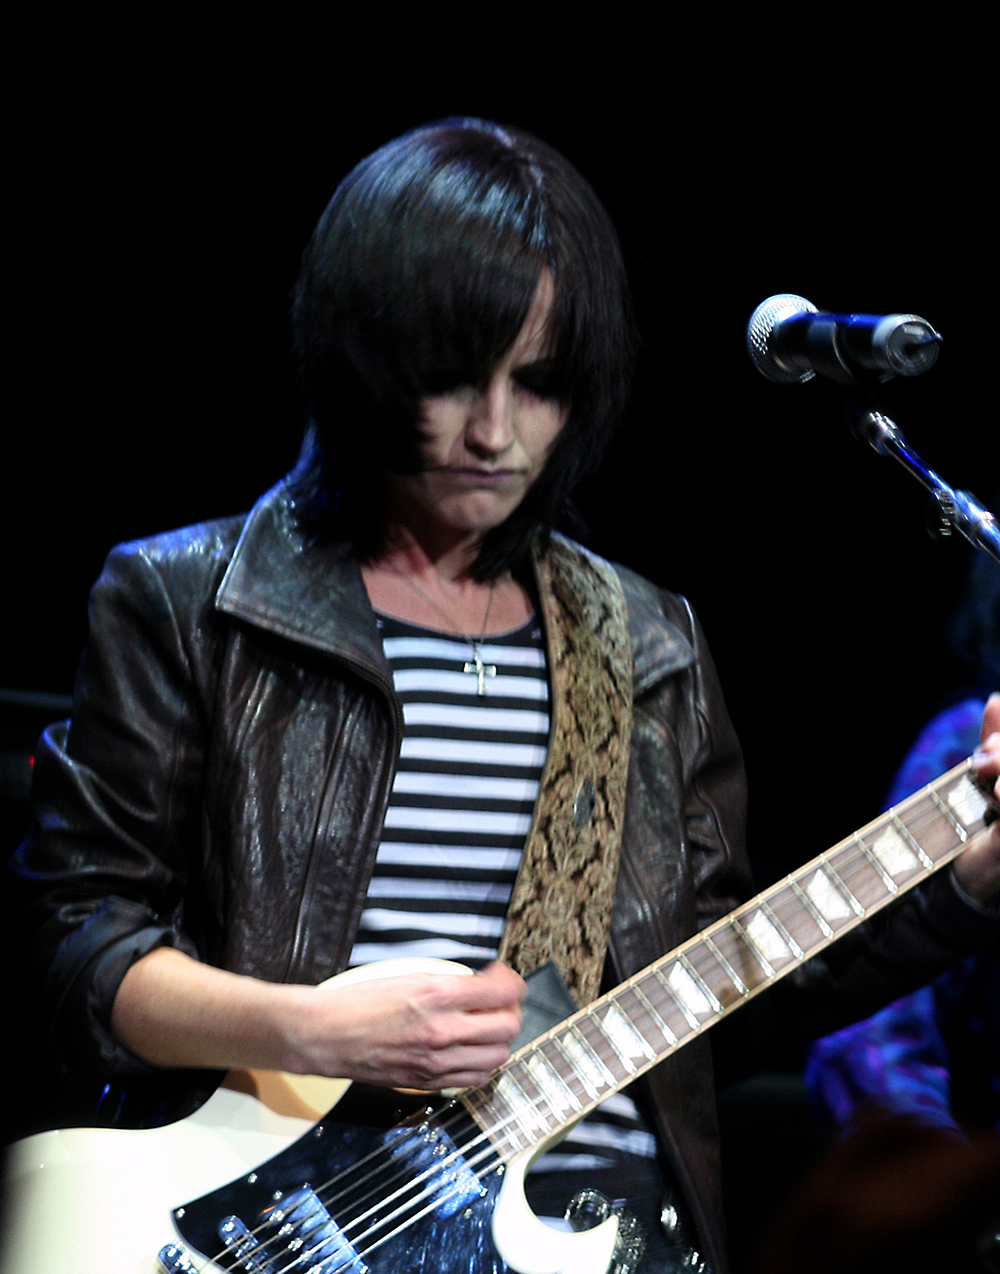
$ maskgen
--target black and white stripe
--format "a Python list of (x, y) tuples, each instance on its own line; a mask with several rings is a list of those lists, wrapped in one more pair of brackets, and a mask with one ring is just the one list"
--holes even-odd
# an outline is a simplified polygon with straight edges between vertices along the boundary
[(404, 737), (373, 875), (351, 961), (353, 965), (394, 957), (430, 956), (457, 960), (479, 969), (495, 957), (533, 811), (546, 754), (549, 725), (548, 688), (541, 634), (534, 619), (515, 632), (483, 642), (480, 658), (497, 672), (485, 679), (485, 695), (479, 696), (477, 676), (462, 670), (475, 657), (470, 643), (381, 617), (383, 643), (403, 709)]

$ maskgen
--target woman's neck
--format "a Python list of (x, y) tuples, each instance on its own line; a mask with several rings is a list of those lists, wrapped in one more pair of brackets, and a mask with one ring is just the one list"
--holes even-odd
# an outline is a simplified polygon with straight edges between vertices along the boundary
[(362, 564), (362, 575), (374, 609), (421, 626), (475, 638), (509, 631), (525, 623), (534, 610), (526, 590), (508, 573), (490, 581), (479, 581), (471, 574), (481, 545), (476, 541), (433, 544), (402, 530), (387, 537), (387, 548), (376, 560)]

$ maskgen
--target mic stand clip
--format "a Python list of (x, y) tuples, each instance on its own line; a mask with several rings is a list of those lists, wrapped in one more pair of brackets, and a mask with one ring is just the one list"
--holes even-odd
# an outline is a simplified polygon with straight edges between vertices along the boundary
[(881, 411), (852, 407), (850, 411), (852, 432), (870, 444), (879, 455), (893, 457), (934, 496), (941, 521), (941, 534), (951, 534), (952, 530), (958, 531), (975, 547), (986, 552), (1000, 563), (1000, 529), (993, 514), (968, 492), (955, 490), (924, 462), (922, 458), (909, 447), (896, 423)]

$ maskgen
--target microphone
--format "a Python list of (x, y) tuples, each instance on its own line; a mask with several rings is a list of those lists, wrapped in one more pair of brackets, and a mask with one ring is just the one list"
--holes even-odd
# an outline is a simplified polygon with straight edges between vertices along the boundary
[(889, 379), (892, 375), (915, 376), (926, 372), (936, 363), (942, 338), (927, 321), (913, 314), (868, 315), (821, 312), (810, 302), (794, 294), (778, 294), (762, 302), (752, 314), (747, 331), (747, 345), (751, 360), (763, 376), (777, 383), (800, 383), (811, 379), (817, 372), (845, 385), (873, 379)]

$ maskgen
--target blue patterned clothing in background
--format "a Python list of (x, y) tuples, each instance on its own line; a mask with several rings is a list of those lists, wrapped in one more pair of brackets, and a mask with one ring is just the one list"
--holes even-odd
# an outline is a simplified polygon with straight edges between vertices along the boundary
[[(1000, 1128), (1000, 947), (965, 962), (926, 986), (869, 1018), (821, 1039), (811, 1048), (805, 1078), (815, 1101), (839, 1124), (850, 1124), (861, 1106), (872, 1103), (893, 1114), (908, 1114), (926, 1125), (957, 1129), (959, 1120)], [(886, 803), (894, 805), (967, 757), (977, 747), (984, 703), (970, 698), (940, 713), (925, 727), (897, 773)]]

